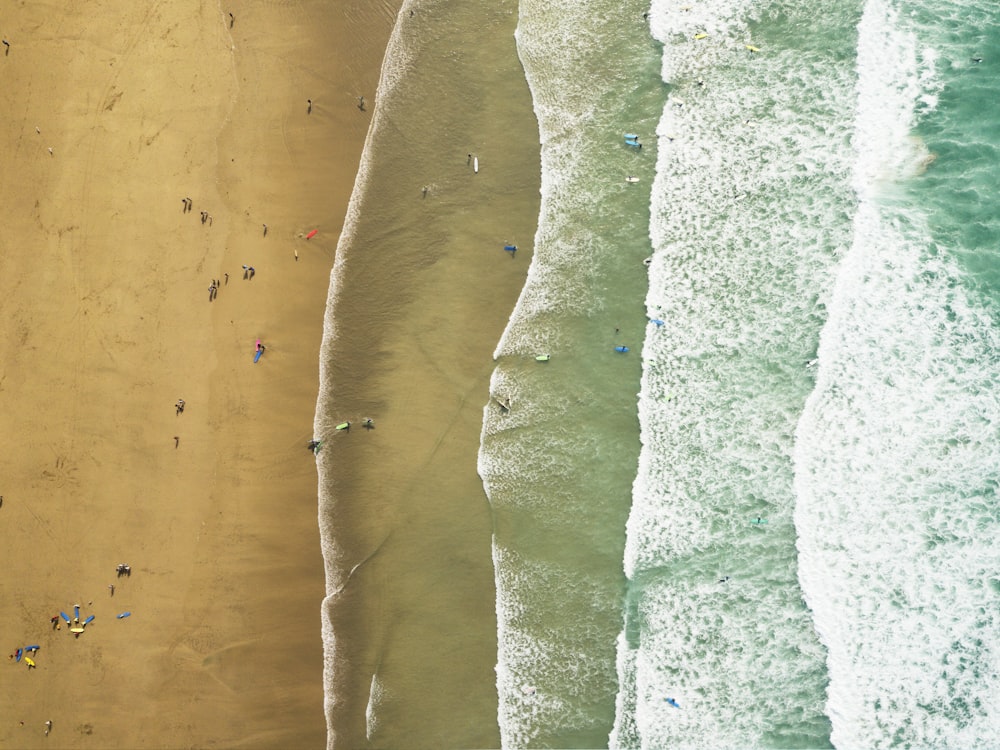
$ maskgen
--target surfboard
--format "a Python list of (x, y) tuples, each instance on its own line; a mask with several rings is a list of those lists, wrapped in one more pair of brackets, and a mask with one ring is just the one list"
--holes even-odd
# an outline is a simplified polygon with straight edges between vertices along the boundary
[(256, 363), (259, 361), (262, 355), (264, 350), (262, 349), (258, 349), (255, 353), (253, 361)]
[(760, 50), (756, 47), (752, 45), (744, 45), (747, 50), (753, 53), (759, 52)]
[(479, 169), (479, 162), (478, 157), (474, 157), (473, 163), (474, 169), (474, 173), (478, 173)]
[(306, 239), (310, 239), (314, 237), (318, 232), (318, 230), (317, 229), (313, 229), (306, 235)]
[(25, 663), (26, 663), (28, 667), (34, 667), (36, 666), (34, 661), (29, 657), (25, 657)]
[(337, 430), (345, 430), (349, 429), (350, 425), (350, 421), (346, 421), (338, 425), (334, 428)]
[(69, 616), (64, 612), (60, 611), (60, 616), (64, 619), (67, 624), (70, 624), (71, 620)]
[(95, 619), (95, 615), (93, 614), (92, 614), (83, 621), (82, 626), (86, 626), (87, 625)]
[(542, 362), (546, 362), (550, 360), (550, 355), (548, 354), (541, 354), (543, 355), (538, 355), (535, 357), (536, 361)]
[(680, 707), (678, 703), (677, 703), (675, 699), (669, 697), (664, 700), (668, 703), (668, 704), (674, 707), (679, 709)]
[(659, 319), (650, 319), (650, 322), (659, 327), (664, 325), (664, 321)]
[(707, 33), (698, 33), (694, 35), (694, 39), (696, 40), (700, 40), (708, 37)]
[(632, 176), (627, 176), (624, 180), (628, 183), (638, 183), (640, 178)]
[(127, 611), (116, 615), (116, 619), (123, 619), (128, 617), (132, 614), (131, 613), (130, 611)]
[(629, 347), (625, 346), (616, 346), (614, 351), (621, 353), (626, 353), (629, 351)]
[(23, 654), (23, 650), (21, 648), (17, 648), (15, 653), (15, 657), (17, 662), (20, 662), (22, 658)]
[(764, 525), (768, 523), (767, 519), (758, 518), (750, 521), (751, 524), (756, 525)]
[(75, 626), (69, 629), (71, 633), (78, 634), (83, 633), (85, 629), (81, 626)]

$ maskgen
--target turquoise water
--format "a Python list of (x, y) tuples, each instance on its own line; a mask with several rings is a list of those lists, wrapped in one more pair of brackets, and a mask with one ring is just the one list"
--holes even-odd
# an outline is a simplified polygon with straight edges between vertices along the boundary
[[(997, 388), (1000, 214), (994, 207), (1000, 171), (1000, 8), (983, 0), (958, 3), (923, 0), (708, 0), (694, 4), (520, 1), (516, 40), (538, 120), (542, 170), (541, 206), (528, 280), (495, 351), (496, 366), (484, 404), (479, 470), (492, 512), (497, 625), (497, 718), (504, 747), (844, 748), (1000, 746), (1000, 626)], [(624, 143), (625, 132), (640, 134), (641, 151)]]

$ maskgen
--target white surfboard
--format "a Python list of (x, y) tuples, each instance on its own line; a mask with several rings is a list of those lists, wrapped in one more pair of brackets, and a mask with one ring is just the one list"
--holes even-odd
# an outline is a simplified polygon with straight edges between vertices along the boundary
[(479, 168), (479, 162), (478, 157), (474, 157), (473, 165), (474, 167), (474, 172), (478, 174)]
[(628, 183), (637, 183), (639, 182), (639, 178), (634, 176), (627, 176), (624, 180)]

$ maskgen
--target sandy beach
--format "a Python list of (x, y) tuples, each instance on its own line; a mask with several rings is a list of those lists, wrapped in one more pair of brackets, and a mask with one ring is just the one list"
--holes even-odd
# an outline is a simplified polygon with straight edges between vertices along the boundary
[[(10, 658), (0, 688), (0, 747), (321, 747), (326, 743), (319, 610), (325, 587), (316, 518), (316, 472), (309, 452), (328, 274), (369, 121), (356, 104), (363, 94), (371, 101), (396, 6), (316, 2), (214, 5), (183, 0), (139, 4), (23, 5), (8, 9), (0, 34), (10, 44), (0, 51), (0, 146), (7, 159), (0, 195), (5, 230), (0, 238), (0, 337), (0, 437), (4, 459), (0, 521), (5, 535), (0, 623), (8, 651), (35, 644), (34, 668)], [(75, 639), (59, 612), (75, 617), (95, 617)], [(267, 351), (252, 363), (258, 337)], [(130, 564), (131, 576), (118, 576), (120, 563)]]

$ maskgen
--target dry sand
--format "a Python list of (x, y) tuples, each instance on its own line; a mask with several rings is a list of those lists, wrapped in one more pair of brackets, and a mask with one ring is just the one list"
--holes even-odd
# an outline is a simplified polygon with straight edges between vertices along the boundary
[[(396, 5), (325, 1), (215, 4), (185, 0), (19, 4), (7, 9), (0, 32), (11, 48), (0, 60), (0, 145), (5, 167), (0, 189), (0, 347), (1, 527), (4, 533), (0, 626), (8, 650), (38, 643), (35, 670), (9, 660), (0, 688), (0, 747), (322, 747), (325, 743), (319, 606), (325, 590), (316, 519), (316, 468), (308, 450), (316, 393), (318, 352), (330, 264), (369, 120), (355, 105), (361, 93), (371, 102)], [(96, 618), (79, 638), (49, 626), (49, 618), (76, 605)], [(260, 364), (251, 363), (257, 336), (268, 348)], [(224, 282), (212, 303), (207, 289), (214, 278)], [(120, 562), (131, 564), (131, 577), (115, 577)], [(242, 264), (255, 266), (255, 279), (242, 280)], [(177, 398), (187, 401), (183, 415), (174, 413)]]

